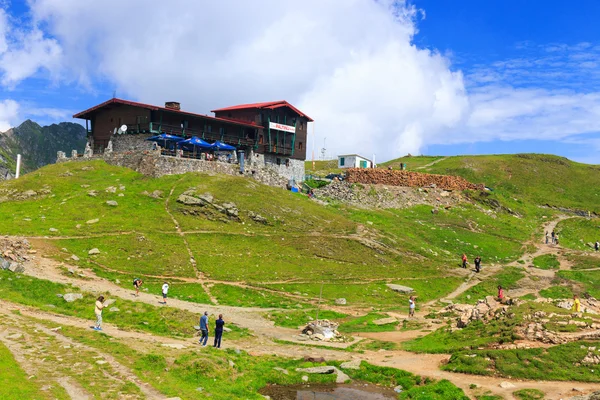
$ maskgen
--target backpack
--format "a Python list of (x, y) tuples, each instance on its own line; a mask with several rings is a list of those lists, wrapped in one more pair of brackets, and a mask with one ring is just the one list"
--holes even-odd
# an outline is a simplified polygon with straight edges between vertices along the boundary
[(140, 280), (139, 278), (135, 278), (133, 281), (133, 284), (135, 287), (136, 283), (137, 282)]

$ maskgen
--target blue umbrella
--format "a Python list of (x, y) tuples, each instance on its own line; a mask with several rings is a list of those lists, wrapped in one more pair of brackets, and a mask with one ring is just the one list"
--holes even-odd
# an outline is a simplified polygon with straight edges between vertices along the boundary
[(186, 140), (182, 137), (176, 136), (164, 133), (161, 133), (161, 134), (145, 139), (149, 141), (154, 141), (158, 143), (162, 141), (165, 145), (162, 147), (167, 147), (167, 141), (174, 142), (180, 142), (184, 140)]
[(182, 141), (177, 144), (182, 147), (189, 147), (191, 146), (196, 147), (207, 148), (211, 148), (211, 144), (195, 136), (194, 137)]
[(219, 141), (217, 141), (211, 145), (211, 149), (215, 150), (232, 151), (236, 150), (237, 149), (233, 146), (223, 143)]

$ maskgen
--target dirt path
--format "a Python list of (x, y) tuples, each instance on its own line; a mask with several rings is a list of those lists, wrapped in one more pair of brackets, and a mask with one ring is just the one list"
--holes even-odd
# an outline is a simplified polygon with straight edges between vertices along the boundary
[(442, 157), (432, 162), (422, 166), (418, 167), (415, 168), (415, 170), (428, 168), (438, 163), (447, 159), (449, 157)]

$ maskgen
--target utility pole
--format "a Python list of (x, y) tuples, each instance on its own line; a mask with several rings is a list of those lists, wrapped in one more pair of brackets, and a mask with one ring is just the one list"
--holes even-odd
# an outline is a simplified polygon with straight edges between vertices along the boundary
[(312, 166), (313, 172), (315, 169), (315, 145), (316, 141), (315, 130), (315, 123), (314, 121), (312, 122), (313, 134), (312, 159)]

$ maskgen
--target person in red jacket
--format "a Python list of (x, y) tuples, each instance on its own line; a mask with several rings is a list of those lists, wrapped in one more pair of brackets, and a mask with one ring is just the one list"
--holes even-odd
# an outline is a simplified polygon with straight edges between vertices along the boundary
[(462, 258), (462, 268), (466, 268), (467, 266), (467, 262), (468, 262), (466, 254), (463, 253)]

